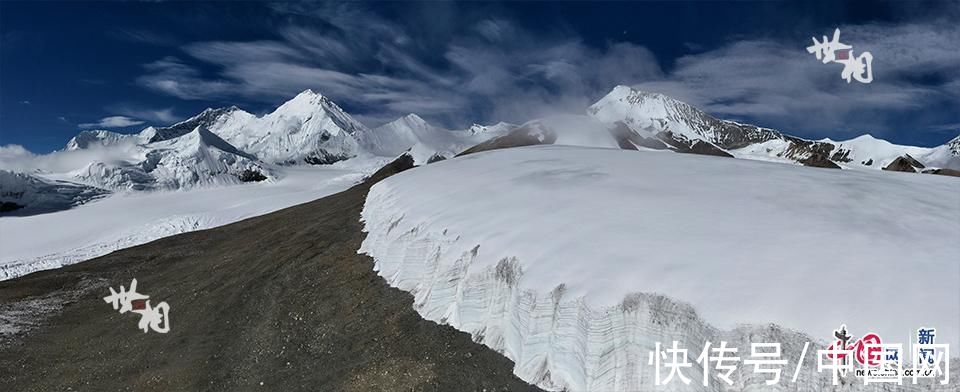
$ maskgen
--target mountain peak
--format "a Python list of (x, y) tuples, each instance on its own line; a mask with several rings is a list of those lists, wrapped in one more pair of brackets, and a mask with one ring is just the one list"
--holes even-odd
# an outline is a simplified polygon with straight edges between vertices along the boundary
[(858, 136), (854, 138), (847, 141), (848, 142), (852, 142), (857, 141), (861, 142), (878, 141), (886, 141), (875, 137), (869, 133), (865, 133), (863, 134)]
[(588, 113), (604, 122), (611, 123), (623, 121), (630, 126), (639, 129), (654, 127), (665, 131), (666, 122), (674, 123), (673, 132), (679, 132), (690, 138), (697, 138), (696, 132), (692, 130), (691, 123), (704, 123), (714, 119), (710, 116), (689, 104), (658, 93), (642, 91), (620, 84), (605, 96), (588, 108)]
[(626, 99), (635, 101), (639, 98), (647, 98), (660, 99), (679, 102), (679, 101), (665, 95), (659, 93), (641, 90), (625, 85), (618, 85), (611, 90), (606, 97)]
[(160, 128), (149, 127), (141, 131), (141, 136), (145, 142), (149, 143), (177, 138), (190, 132), (199, 126), (207, 128), (215, 127), (215, 124), (223, 122), (236, 115), (250, 115), (235, 106), (215, 108), (208, 108), (199, 114), (190, 118), (167, 127), (158, 127)]
[(414, 113), (409, 113), (402, 118), (406, 119), (413, 120), (413, 121), (426, 122), (426, 121), (416, 114)]
[(310, 89), (306, 89), (291, 99), (285, 102), (274, 111), (271, 115), (277, 115), (297, 117), (309, 117), (315, 113), (319, 109), (327, 112), (337, 117), (342, 117), (346, 115), (344, 111), (334, 102), (320, 94)]
[(313, 106), (325, 104), (332, 104), (333, 102), (319, 93), (311, 89), (306, 89), (304, 90), (282, 105), (280, 107), (286, 106), (287, 104), (294, 103), (302, 105), (308, 105)]
[(416, 114), (410, 113), (393, 121), (387, 124), (395, 126), (399, 126), (404, 125), (411, 128), (425, 128), (428, 124), (425, 120)]

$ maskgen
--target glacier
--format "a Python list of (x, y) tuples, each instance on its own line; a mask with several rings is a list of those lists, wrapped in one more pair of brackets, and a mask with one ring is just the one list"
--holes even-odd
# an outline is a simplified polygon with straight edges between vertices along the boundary
[(359, 162), (341, 162), (334, 165), (287, 167), (281, 180), (228, 186), (198, 188), (182, 191), (129, 192), (103, 195), (101, 200), (54, 213), (25, 216), (7, 216), (0, 219), (0, 281), (10, 279), (36, 271), (61, 267), (93, 258), (121, 249), (149, 242), (164, 237), (191, 231), (206, 229), (223, 225), (309, 201), (347, 189), (386, 163), (382, 159)]
[[(358, 252), (372, 256), (377, 273), (393, 286), (413, 294), (415, 309), (425, 318), (460, 329), (514, 361), (516, 375), (548, 390), (600, 391), (665, 390), (749, 391), (758, 390), (957, 390), (957, 384), (868, 385), (850, 375), (835, 387), (828, 373), (816, 373), (815, 355), (842, 322), (857, 336), (876, 331), (888, 342), (909, 344), (915, 328), (936, 326), (940, 343), (956, 344), (960, 327), (960, 302), (955, 300), (960, 282), (960, 243), (952, 240), (960, 236), (960, 183), (955, 178), (872, 171), (843, 171), (655, 151), (636, 151), (562, 146), (532, 146), (476, 153), (403, 172), (378, 183), (370, 191), (361, 216), (367, 235)], [(708, 387), (700, 384), (703, 370), (694, 360), (706, 342), (726, 341), (747, 358), (750, 343), (780, 342), (786, 363), (779, 385), (767, 386), (763, 375), (741, 366), (729, 386), (712, 377)], [(654, 386), (648, 355), (657, 341), (668, 346), (674, 339), (689, 350), (691, 385)], [(795, 382), (791, 382), (804, 342), (812, 343)], [(953, 359), (951, 369), (955, 376), (960, 360)]]

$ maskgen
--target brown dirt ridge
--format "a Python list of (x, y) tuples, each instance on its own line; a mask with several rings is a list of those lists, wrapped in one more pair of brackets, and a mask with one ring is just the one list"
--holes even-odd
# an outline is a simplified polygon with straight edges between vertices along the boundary
[[(504, 391), (537, 390), (512, 374), (513, 363), (485, 346), (473, 342), (468, 334), (423, 319), (413, 310), (411, 295), (390, 287), (372, 269), (372, 259), (356, 253), (364, 236), (359, 218), (367, 191), (374, 182), (412, 166), (412, 159), (401, 157), (363, 183), (338, 194), (218, 228), (176, 235), (56, 270), (39, 272), (0, 283), (0, 391), (53, 391), (76, 390), (115, 391), (411, 391)], [(170, 333), (163, 334), (137, 329), (139, 314), (120, 314), (103, 300), (111, 287), (128, 286), (132, 278), (138, 279), (138, 292), (149, 295), (153, 304), (165, 300), (170, 306)]]

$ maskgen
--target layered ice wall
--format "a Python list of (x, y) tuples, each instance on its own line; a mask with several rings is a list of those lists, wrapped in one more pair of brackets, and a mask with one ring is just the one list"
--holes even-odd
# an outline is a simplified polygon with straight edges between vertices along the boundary
[[(954, 261), (960, 246), (945, 240), (960, 235), (960, 206), (955, 201), (960, 182), (949, 178), (869, 172), (843, 172), (701, 156), (548, 146), (539, 146), (481, 153), (437, 163), (393, 176), (371, 188), (362, 216), (368, 235), (359, 251), (374, 257), (376, 270), (390, 285), (412, 293), (416, 310), (427, 319), (454, 326), (514, 361), (517, 376), (547, 389), (583, 391), (688, 390), (733, 391), (768, 390), (957, 390), (955, 381), (943, 386), (924, 379), (920, 385), (865, 385), (851, 374), (836, 388), (829, 374), (816, 372), (816, 352), (842, 322), (856, 335), (877, 331), (888, 342), (909, 345), (912, 328), (936, 325), (941, 343), (956, 343), (960, 268)], [(754, 373), (752, 366), (739, 365), (731, 386), (717, 378), (716, 369), (708, 369), (708, 386), (703, 386), (703, 370), (696, 360), (707, 341), (715, 346), (724, 340), (743, 359), (750, 359), (750, 343), (781, 343), (786, 362), (777, 385), (765, 384), (771, 374)], [(658, 342), (669, 347), (675, 339), (686, 350), (690, 367), (682, 370), (690, 385), (675, 379), (667, 386), (655, 386), (654, 368), (648, 361)], [(811, 342), (796, 380), (793, 375), (806, 342)], [(835, 290), (828, 276), (843, 277), (843, 290)]]

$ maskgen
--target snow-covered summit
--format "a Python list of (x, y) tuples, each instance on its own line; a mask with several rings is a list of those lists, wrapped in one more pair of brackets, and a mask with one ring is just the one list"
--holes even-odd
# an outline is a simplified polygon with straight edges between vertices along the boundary
[(308, 89), (280, 105), (270, 113), (258, 117), (237, 107), (209, 108), (194, 116), (170, 126), (152, 126), (145, 128), (138, 134), (124, 134), (103, 130), (83, 131), (69, 141), (65, 149), (69, 151), (86, 150), (80, 159), (72, 159), (78, 165), (58, 173), (48, 173), (51, 177), (111, 190), (132, 190), (179, 189), (278, 178), (284, 172), (278, 167), (300, 164), (329, 164), (355, 158), (375, 161), (408, 152), (421, 164), (451, 157), (469, 147), (498, 134), (507, 124), (498, 124), (489, 132), (449, 131), (432, 125), (415, 114), (410, 114), (374, 130), (368, 128), (327, 97)]
[(109, 147), (120, 143), (137, 140), (137, 135), (123, 134), (106, 130), (86, 130), (79, 133), (68, 141), (64, 150), (71, 151), (86, 149), (93, 147)]
[(440, 133), (449, 132), (432, 126), (416, 114), (408, 114), (393, 121), (371, 130), (358, 134), (357, 137), (361, 145), (368, 151), (376, 155), (391, 156), (399, 155), (421, 141), (443, 137)]
[(222, 108), (207, 108), (199, 114), (188, 119), (167, 127), (149, 127), (143, 130), (140, 134), (140, 138), (145, 143), (149, 143), (172, 139), (186, 134), (199, 127), (210, 129), (217, 129), (228, 126), (232, 123), (247, 121), (254, 116), (234, 106)]
[(588, 112), (599, 120), (610, 123), (622, 122), (635, 129), (654, 132), (669, 131), (679, 134), (691, 139), (699, 139), (705, 136), (701, 132), (710, 126), (715, 119), (691, 105), (658, 93), (646, 92), (621, 85), (614, 88), (611, 92), (589, 107)]
[(473, 124), (465, 131), (471, 135), (486, 134), (496, 136), (503, 135), (518, 127), (518, 125), (501, 121), (492, 125)]
[(882, 168), (899, 157), (909, 155), (929, 166), (947, 168), (955, 164), (960, 166), (958, 148), (940, 147), (933, 149), (893, 144), (866, 134), (850, 140), (837, 142), (829, 139), (813, 141), (796, 137), (771, 129), (733, 121), (718, 119), (691, 105), (661, 94), (637, 90), (627, 86), (618, 86), (587, 109), (589, 114), (608, 124), (623, 123), (633, 134), (649, 133), (677, 152), (691, 152), (704, 154), (732, 156), (739, 158), (798, 163), (802, 165), (837, 168)]
[(106, 190), (81, 184), (64, 181), (43, 178), (36, 175), (0, 170), (0, 213), (16, 215), (27, 215), (58, 211), (89, 202), (110, 193)]
[(271, 169), (249, 154), (238, 149), (205, 128), (199, 126), (193, 130), (178, 137), (153, 143), (143, 146), (126, 161), (95, 161), (72, 173), (73, 177), (82, 182), (113, 190), (125, 190), (186, 189), (199, 186), (235, 184), (248, 181), (259, 180), (275, 177)]
[(930, 148), (919, 147), (900, 145), (894, 144), (886, 140), (877, 138), (868, 133), (849, 140), (831, 142), (835, 147), (831, 152), (831, 156), (836, 160), (865, 165), (872, 160), (872, 164), (866, 166), (884, 167), (895, 159), (906, 154), (916, 157), (924, 156), (930, 152)]
[(431, 162), (452, 157), (469, 148), (486, 140), (506, 133), (505, 129), (512, 129), (513, 125), (505, 123), (501, 123), (482, 130), (477, 124), (467, 130), (459, 131), (453, 131), (432, 125), (416, 114), (409, 114), (374, 129), (360, 132), (356, 136), (362, 148), (367, 152), (374, 155), (392, 157), (407, 152), (414, 158), (415, 164), (420, 165)]
[(960, 136), (957, 137), (942, 145), (929, 149), (929, 152), (919, 158), (925, 162), (925, 163), (932, 166), (954, 170), (960, 170)]
[(357, 156), (358, 146), (352, 135), (367, 129), (364, 125), (352, 118), (337, 105), (325, 97), (310, 90), (306, 90), (263, 117), (247, 116), (231, 117), (232, 121), (224, 121), (207, 128), (241, 150), (245, 151), (268, 163), (289, 164), (305, 163), (318, 164), (331, 163)]

